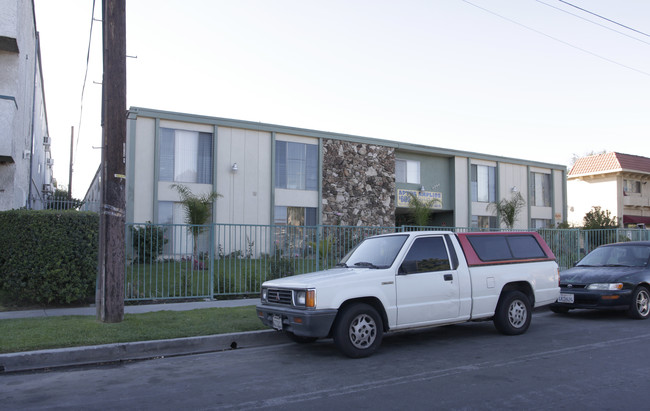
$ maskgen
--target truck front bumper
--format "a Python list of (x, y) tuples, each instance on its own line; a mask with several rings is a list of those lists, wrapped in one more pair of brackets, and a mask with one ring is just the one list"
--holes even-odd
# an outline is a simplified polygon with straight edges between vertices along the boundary
[(298, 336), (323, 338), (329, 335), (333, 323), (336, 317), (338, 310), (334, 309), (316, 310), (304, 310), (272, 305), (260, 304), (256, 306), (257, 315), (264, 324), (275, 329), (291, 332)]

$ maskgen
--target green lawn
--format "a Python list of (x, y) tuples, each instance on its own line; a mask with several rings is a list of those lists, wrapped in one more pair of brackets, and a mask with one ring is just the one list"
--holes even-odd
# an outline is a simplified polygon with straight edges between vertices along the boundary
[[(170, 261), (130, 265), (126, 267), (125, 284), (125, 296), (126, 300), (149, 299), (182, 298), (195, 298), (211, 296), (210, 283), (210, 260), (201, 260), (200, 268), (196, 266), (190, 261)], [(257, 295), (261, 285), (265, 280), (289, 275), (305, 273), (335, 266), (335, 260), (325, 262), (321, 260), (300, 258), (282, 259), (264, 258), (258, 259), (222, 258), (213, 260), (214, 279), (213, 290), (216, 295)]]
[(101, 323), (93, 316), (69, 316), (0, 320), (0, 353), (5, 353), (57, 348), (115, 343), (188, 337), (267, 329), (257, 317), (254, 306), (198, 309), (189, 311), (166, 311), (138, 314), (126, 314), (123, 322), (114, 324)]

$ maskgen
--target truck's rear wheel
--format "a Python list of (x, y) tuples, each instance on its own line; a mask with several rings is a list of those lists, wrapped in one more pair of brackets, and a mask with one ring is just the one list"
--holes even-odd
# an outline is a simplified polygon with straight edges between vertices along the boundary
[(509, 291), (502, 294), (496, 309), (494, 317), (494, 324), (498, 331), (507, 335), (514, 335), (523, 334), (529, 327), (531, 320), (531, 306), (528, 297), (523, 293), (519, 291)]
[(333, 332), (334, 342), (337, 348), (345, 355), (352, 358), (359, 358), (368, 356), (375, 352), (381, 343), (383, 335), (383, 326), (381, 318), (377, 311), (370, 305), (362, 303), (356, 303), (344, 309), (335, 323)]

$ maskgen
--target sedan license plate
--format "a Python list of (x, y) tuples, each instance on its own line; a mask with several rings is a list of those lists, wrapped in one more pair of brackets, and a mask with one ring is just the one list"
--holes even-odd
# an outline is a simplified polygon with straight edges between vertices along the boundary
[(278, 315), (273, 315), (273, 328), (277, 330), (282, 330), (283, 326), (282, 319), (282, 317)]
[(559, 297), (557, 301), (559, 303), (574, 303), (574, 294), (566, 293), (560, 293)]

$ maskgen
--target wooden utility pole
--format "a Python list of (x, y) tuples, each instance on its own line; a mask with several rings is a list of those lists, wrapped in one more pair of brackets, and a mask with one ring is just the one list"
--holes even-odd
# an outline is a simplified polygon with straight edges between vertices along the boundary
[(68, 201), (72, 201), (72, 182), (73, 160), (73, 152), (74, 130), (74, 126), (71, 126), (71, 142), (70, 147), (69, 168), (68, 193)]
[(125, 0), (103, 0), (103, 92), (102, 111), (103, 131), (101, 185), (101, 195), (99, 265), (96, 299), (97, 305), (97, 318), (103, 322), (113, 323), (122, 321), (124, 317), (125, 234), (125, 157), (126, 135), (126, 43)]

